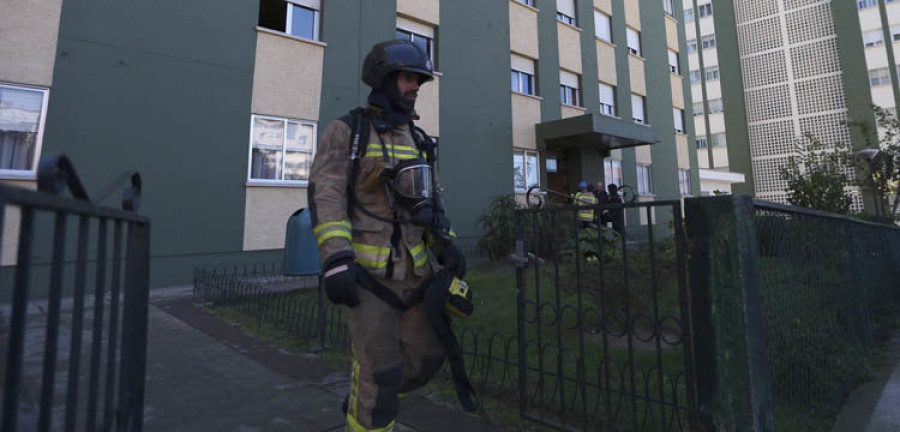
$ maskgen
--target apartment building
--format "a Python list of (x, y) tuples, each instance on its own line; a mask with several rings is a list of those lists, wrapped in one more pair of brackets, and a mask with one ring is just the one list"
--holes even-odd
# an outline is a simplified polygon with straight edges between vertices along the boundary
[[(645, 200), (675, 199), (700, 193), (689, 101), (684, 31), (679, 0), (484, 0), (200, 0), (100, 5), (66, 0), (15, 3), (0, 6), (0, 104), (0, 181), (34, 187), (35, 163), (42, 154), (68, 153), (89, 192), (101, 190), (124, 171), (137, 170), (144, 177), (142, 211), (152, 219), (151, 285), (163, 286), (189, 282), (194, 265), (280, 258), (287, 217), (306, 204), (309, 168), (325, 125), (365, 102), (369, 90), (359, 79), (362, 60), (374, 42), (402, 37), (422, 46), (433, 57), (436, 79), (422, 87), (417, 104), (418, 124), (435, 137), (440, 147), (440, 170), (451, 220), (463, 241), (475, 241), (480, 233), (477, 220), (494, 196), (523, 192), (535, 185), (570, 193), (579, 181), (628, 184)], [(10, 265), (17, 223), (12, 213), (4, 225), (3, 262)], [(644, 212), (628, 213), (627, 225), (635, 227), (648, 223)], [(46, 259), (47, 250), (36, 250), (36, 260)]]
[[(885, 0), (881, 6), (879, 0), (858, 0), (856, 4), (859, 11), (859, 23), (862, 36), (865, 55), (866, 66), (868, 70), (868, 82), (871, 88), (871, 95), (873, 103), (878, 106), (889, 110), (895, 113), (900, 97), (899, 80), (891, 77), (898, 77), (897, 52), (894, 47), (900, 40), (900, 3), (890, 0)], [(882, 25), (886, 20), (887, 26)], [(882, 16), (882, 7), (885, 11)]]
[[(745, 174), (746, 182), (734, 186), (735, 192), (753, 194), (761, 198), (778, 202), (787, 202), (786, 185), (779, 175), (789, 156), (796, 154), (796, 143), (809, 133), (828, 145), (844, 142), (858, 149), (866, 144), (860, 130), (850, 127), (852, 123), (873, 123), (872, 100), (867, 79), (856, 2), (821, 0), (727, 0), (710, 2), (699, 0), (685, 7), (685, 15), (698, 20), (689, 36), (688, 50), (697, 52), (697, 63), (691, 66), (695, 82), (694, 101), (705, 115), (698, 117), (711, 133), (707, 142), (697, 144), (712, 147), (709, 159), (714, 169), (727, 163), (729, 171)], [(726, 140), (725, 151), (718, 150), (710, 143), (721, 130)], [(855, 192), (853, 205), (860, 210), (866, 198)], [(709, 85), (717, 79), (719, 85)]]

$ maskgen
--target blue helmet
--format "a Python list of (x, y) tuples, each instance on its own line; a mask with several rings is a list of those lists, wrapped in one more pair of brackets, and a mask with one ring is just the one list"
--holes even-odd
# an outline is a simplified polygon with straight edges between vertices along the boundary
[(587, 183), (583, 181), (579, 183), (578, 186), (579, 189), (586, 188), (587, 188)]

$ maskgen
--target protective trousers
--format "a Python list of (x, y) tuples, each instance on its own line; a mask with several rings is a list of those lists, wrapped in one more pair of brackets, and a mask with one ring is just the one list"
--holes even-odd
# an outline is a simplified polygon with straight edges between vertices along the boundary
[[(399, 395), (410, 392), (424, 385), (439, 371), (445, 359), (445, 350), (429, 323), (422, 305), (418, 305), (405, 312), (399, 311), (378, 298), (370, 291), (359, 288), (360, 305), (354, 308), (345, 308), (352, 341), (353, 357), (350, 394), (348, 400), (346, 430), (350, 432), (392, 431), (399, 407)], [(426, 279), (414, 276), (411, 271), (407, 278), (401, 281), (376, 278), (379, 282), (392, 290), (402, 298), (406, 298)]]

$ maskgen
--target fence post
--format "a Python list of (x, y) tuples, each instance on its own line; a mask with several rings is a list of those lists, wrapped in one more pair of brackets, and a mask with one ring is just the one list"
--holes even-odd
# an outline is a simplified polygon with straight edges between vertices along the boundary
[(759, 259), (752, 198), (746, 195), (686, 199), (686, 222), (690, 243), (690, 273), (692, 336), (694, 341), (697, 376), (697, 402), (704, 431), (774, 431), (774, 424), (760, 281)]

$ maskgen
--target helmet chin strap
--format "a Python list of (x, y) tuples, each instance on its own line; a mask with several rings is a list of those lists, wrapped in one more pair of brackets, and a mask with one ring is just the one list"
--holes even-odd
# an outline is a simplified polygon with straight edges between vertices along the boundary
[(394, 125), (397, 126), (408, 124), (412, 119), (414, 107), (414, 103), (406, 102), (401, 95), (398, 82), (398, 72), (393, 72), (387, 76), (380, 87), (372, 91), (368, 98), (369, 104), (374, 105), (382, 109), (380, 115)]

